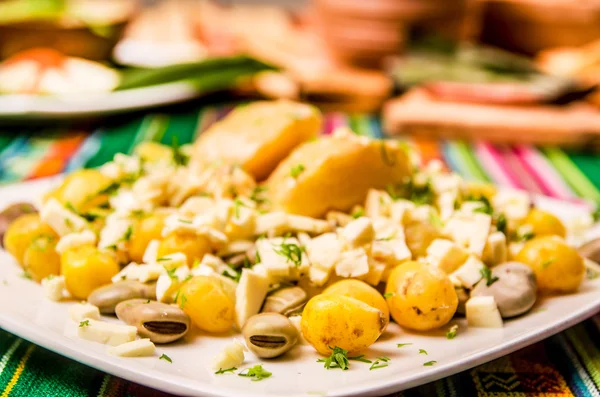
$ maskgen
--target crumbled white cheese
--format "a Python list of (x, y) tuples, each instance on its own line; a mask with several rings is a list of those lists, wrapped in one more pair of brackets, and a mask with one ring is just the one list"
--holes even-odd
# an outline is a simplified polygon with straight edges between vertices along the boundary
[(80, 246), (85, 245), (96, 245), (96, 235), (90, 230), (85, 230), (78, 233), (71, 233), (61, 237), (55, 248), (60, 255), (69, 249)]
[(59, 276), (53, 275), (47, 277), (43, 279), (41, 283), (43, 288), (44, 294), (47, 299), (54, 301), (58, 301), (62, 300), (64, 295), (65, 289), (65, 280), (63, 275)]
[(240, 342), (234, 339), (233, 342), (228, 344), (214, 357), (211, 365), (211, 369), (217, 371), (223, 369), (235, 368), (239, 368), (243, 363), (245, 358), (244, 353), (245, 349), (244, 345)]
[(293, 315), (288, 318), (294, 327), (297, 329), (299, 337), (298, 342), (302, 345), (309, 345), (309, 344), (306, 340), (302, 334), (301, 329), (301, 324), (302, 316), (300, 315)]
[(443, 222), (447, 221), (452, 215), (455, 211), (455, 203), (457, 199), (457, 192), (448, 191), (441, 194), (437, 196), (436, 202), (438, 209), (439, 207), (440, 218)]
[(431, 243), (427, 249), (427, 255), (426, 260), (427, 262), (443, 271), (447, 274), (450, 274), (457, 270), (467, 259), (469, 255), (463, 248), (451, 241), (443, 239), (436, 239)]
[(494, 232), (489, 235), (484, 250), (482, 258), (485, 263), (490, 266), (494, 266), (503, 263), (507, 261), (508, 255), (507, 243), (505, 234), (501, 232)]
[(165, 237), (173, 233), (182, 234), (196, 234), (197, 227), (191, 219), (186, 219), (183, 215), (175, 213), (171, 215), (166, 218), (164, 223), (164, 227), (162, 231), (162, 236)]
[(133, 326), (114, 324), (91, 319), (87, 319), (77, 325), (77, 334), (79, 338), (112, 346), (118, 346), (135, 340), (137, 332), (137, 328)]
[(326, 221), (304, 216), (289, 214), (287, 216), (287, 225), (291, 231), (296, 232), (304, 232), (312, 234), (321, 234), (332, 231), (333, 229), (332, 225)]
[(212, 198), (205, 196), (194, 196), (187, 199), (179, 208), (179, 212), (186, 215), (196, 215), (204, 213), (210, 210), (215, 206), (215, 202)]
[(465, 263), (456, 270), (452, 275), (458, 279), (464, 287), (468, 289), (472, 289), (475, 284), (481, 280), (482, 276), (481, 271), (485, 266), (480, 260), (473, 256), (472, 256), (467, 259)]
[(60, 236), (64, 236), (70, 233), (80, 232), (88, 227), (86, 220), (62, 205), (61, 205), (56, 199), (51, 198), (43, 205), (40, 214), (41, 219), (47, 224)]
[(175, 269), (161, 274), (159, 275), (156, 285), (156, 298), (159, 302), (168, 303), (172, 302), (177, 291), (180, 287), (187, 277), (191, 276), (189, 268), (185, 264)]
[(392, 202), (389, 206), (389, 210), (391, 219), (400, 225), (408, 223), (411, 217), (411, 213), (415, 210), (416, 206), (413, 202), (404, 199), (400, 199)]
[(341, 240), (346, 247), (355, 248), (361, 247), (366, 244), (370, 244), (375, 238), (375, 231), (371, 219), (367, 217), (361, 217), (349, 223), (346, 227), (342, 228), (339, 234)]
[(393, 201), (389, 194), (383, 191), (374, 189), (369, 189), (366, 199), (365, 204), (365, 211), (367, 216), (374, 218), (382, 216), (386, 216), (390, 215), (390, 206), (393, 202)]
[(525, 242), (510, 242), (508, 245), (508, 259), (512, 260), (516, 258), (516, 257), (525, 245)]
[(412, 255), (404, 239), (402, 238), (391, 238), (393, 239), (376, 240), (372, 243), (371, 252), (372, 257), (385, 263), (393, 266), (403, 261), (411, 259)]
[(240, 331), (248, 319), (259, 312), (261, 307), (268, 292), (269, 286), (269, 279), (253, 270), (244, 268), (242, 271), (241, 277), (236, 289), (235, 316), (237, 326)]
[(457, 211), (448, 221), (444, 228), (444, 233), (452, 238), (457, 244), (466, 248), (471, 253), (481, 257), (491, 228), (492, 216), (482, 213), (464, 214)]
[(154, 355), (156, 348), (154, 344), (148, 339), (140, 339), (134, 341), (125, 343), (117, 346), (112, 346), (107, 349), (108, 354), (121, 357), (141, 357), (150, 356)]
[(78, 303), (70, 306), (69, 311), (69, 315), (72, 320), (78, 323), (86, 319), (91, 319), (98, 320), (100, 319), (100, 315), (98, 307), (85, 302), (83, 303)]
[(156, 263), (162, 267), (168, 269), (174, 269), (186, 264), (187, 264), (187, 257), (184, 253), (179, 252), (173, 253), (156, 259)]
[(503, 321), (494, 298), (493, 296), (476, 296), (469, 299), (466, 304), (466, 315), (468, 326), (473, 327), (496, 328), (503, 328)]
[(148, 244), (144, 252), (143, 258), (143, 262), (146, 263), (155, 263), (157, 258), (159, 246), (160, 246), (160, 241), (155, 239), (152, 239)]
[(374, 286), (377, 286), (381, 280), (385, 271), (387, 267), (387, 263), (371, 259), (369, 262), (369, 273), (361, 278), (364, 280), (364, 281)]
[(104, 227), (101, 231), (98, 246), (99, 248), (103, 249), (111, 247), (116, 247), (118, 251), (125, 250), (125, 246), (130, 236), (133, 225), (131, 219), (123, 215), (113, 213), (106, 218), (106, 223)]
[(501, 189), (492, 199), (492, 203), (496, 212), (500, 213), (504, 213), (507, 219), (510, 223), (517, 222), (523, 219), (528, 215), (531, 204), (530, 194), (524, 191), (509, 189)]
[[(295, 237), (285, 238), (278, 237), (276, 238), (266, 239), (266, 238), (257, 240), (256, 244), (256, 248), (260, 262), (269, 272), (273, 277), (288, 278), (290, 275), (290, 268), (295, 266), (300, 267), (308, 266), (308, 259), (306, 254), (301, 248), (299, 241)], [(300, 258), (295, 258), (299, 252), (286, 252), (286, 246), (300, 249)], [(293, 261), (300, 259), (299, 264)]]
[(339, 259), (335, 265), (336, 275), (343, 277), (360, 277), (369, 273), (369, 259), (367, 253), (363, 247), (342, 252)]
[(340, 258), (342, 250), (341, 243), (335, 233), (325, 233), (310, 240), (310, 241), (306, 246), (307, 255), (311, 265), (309, 271), (309, 277), (311, 281), (317, 285), (323, 285), (328, 279), (336, 263)]

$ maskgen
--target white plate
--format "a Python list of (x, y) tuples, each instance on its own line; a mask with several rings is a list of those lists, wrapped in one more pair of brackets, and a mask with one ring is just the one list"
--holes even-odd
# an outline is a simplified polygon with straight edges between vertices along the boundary
[(111, 114), (176, 103), (192, 99), (204, 93), (193, 85), (183, 82), (177, 82), (148, 87), (131, 89), (106, 93), (102, 93), (68, 96), (11, 95), (0, 95), (0, 119), (15, 119), (80, 117), (92, 115)]
[[(212, 358), (234, 335), (217, 337), (195, 332), (176, 344), (158, 347), (156, 356), (147, 358), (116, 358), (105, 354), (106, 346), (77, 339), (75, 335), (76, 324), (68, 320), (67, 309), (71, 303), (56, 303), (43, 299), (40, 285), (20, 277), (22, 271), (6, 253), (0, 251), (0, 327), (42, 346), (105, 372), (151, 387), (176, 394), (195, 396), (225, 396), (230, 397), (269, 396), (286, 397), (315, 395), (332, 396), (361, 396), (382, 395), (430, 382), (475, 366), (509, 353), (552, 335), (573, 325), (596, 313), (600, 307), (600, 278), (586, 281), (577, 294), (545, 299), (537, 304), (528, 315), (506, 322), (504, 329), (467, 329), (464, 320), (455, 321), (440, 331), (427, 334), (409, 333), (392, 324), (382, 338), (365, 353), (369, 359), (385, 355), (391, 359), (388, 367), (371, 371), (368, 364), (352, 361), (349, 371), (325, 370), (310, 346), (300, 346), (281, 358), (262, 362), (265, 369), (273, 373), (273, 377), (257, 382), (234, 374), (216, 375), (207, 367)], [(16, 200), (26, 201), (38, 196), (49, 187), (52, 181), (44, 180), (0, 189), (0, 208)], [(563, 218), (575, 216), (586, 209), (546, 199), (540, 202), (543, 207), (550, 208)], [(452, 340), (445, 339), (445, 331), (454, 323), (459, 324), (458, 336)], [(259, 361), (248, 353), (244, 369)], [(172, 364), (158, 358), (163, 352), (173, 360)], [(432, 359), (438, 362), (433, 366), (422, 365)], [(413, 343), (397, 349), (397, 343)], [(419, 354), (419, 349), (425, 349), (428, 354)]]

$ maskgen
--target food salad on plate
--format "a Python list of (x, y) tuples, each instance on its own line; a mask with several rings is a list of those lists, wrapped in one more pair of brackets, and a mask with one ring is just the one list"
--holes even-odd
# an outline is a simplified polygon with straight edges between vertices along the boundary
[[(322, 120), (319, 110), (309, 105), (286, 101), (242, 104), (189, 145), (170, 147), (150, 142), (141, 143), (131, 155), (117, 154), (113, 161), (97, 169), (80, 170), (66, 176), (58, 186), (40, 198), (38, 207), (17, 203), (1, 213), (4, 246), (31, 279), (41, 283), (45, 296), (52, 301), (75, 300), (68, 313), (79, 338), (109, 345), (107, 353), (119, 356), (146, 356), (155, 354), (155, 344), (167, 344), (183, 338), (193, 327), (213, 334), (240, 333), (212, 361), (216, 375), (238, 370), (249, 352), (262, 360), (282, 356), (299, 344), (310, 344), (322, 356), (325, 368), (347, 368), (349, 358), (370, 361), (361, 356), (385, 331), (390, 321), (418, 333), (448, 327), (447, 338), (455, 338), (458, 328), (448, 323), (456, 316), (466, 316), (468, 327), (501, 328), (506, 319), (528, 314), (540, 294), (563, 294), (576, 292), (586, 276), (586, 266), (596, 267), (565, 241), (567, 230), (559, 218), (534, 206), (528, 193), (466, 181), (434, 161), (423, 167), (415, 150), (402, 141), (369, 139), (342, 128), (327, 136), (319, 136)], [(257, 381), (272, 374), (258, 365), (239, 373)], [(384, 356), (373, 363), (371, 370), (388, 366)], [(106, 316), (116, 316), (122, 324), (106, 321)], [(172, 361), (165, 353), (159, 358)]]

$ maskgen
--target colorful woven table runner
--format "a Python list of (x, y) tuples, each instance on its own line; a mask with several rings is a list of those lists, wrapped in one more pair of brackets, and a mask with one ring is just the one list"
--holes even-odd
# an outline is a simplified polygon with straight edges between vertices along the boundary
[[(227, 113), (228, 107), (188, 108), (167, 114), (150, 113), (91, 131), (40, 130), (0, 131), (0, 183), (5, 184), (47, 176), (84, 167), (96, 167), (110, 160), (116, 152), (131, 153), (136, 144), (149, 140), (171, 144), (174, 135), (181, 144), (193, 141), (199, 133)], [(564, 396), (600, 397), (600, 314), (560, 334), (512, 354), (456, 375), (393, 396), (420, 396), (553, 397)], [(600, 156), (582, 153), (569, 153), (555, 147), (539, 148), (528, 146), (511, 147), (494, 145), (483, 142), (470, 143), (454, 141), (416, 140), (412, 142), (421, 150), (424, 160), (440, 159), (451, 169), (471, 180), (492, 182), (501, 186), (520, 188), (565, 200), (585, 199), (600, 202)], [(146, 388), (88, 367), (32, 344), (0, 329), (0, 397), (95, 396), (101, 397), (168, 396), (168, 394)], [(324, 133), (329, 133), (338, 126), (349, 126), (358, 134), (376, 137), (382, 136), (379, 120), (371, 116), (336, 114), (327, 114)]]

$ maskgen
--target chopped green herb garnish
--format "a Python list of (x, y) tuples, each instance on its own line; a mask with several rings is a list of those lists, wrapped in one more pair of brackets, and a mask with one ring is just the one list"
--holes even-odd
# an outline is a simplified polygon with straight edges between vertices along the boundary
[(178, 280), (178, 276), (175, 274), (177, 269), (175, 268), (169, 269), (168, 267), (164, 266), (164, 268), (166, 271), (169, 278), (173, 279)]
[(453, 339), (456, 337), (458, 329), (458, 325), (454, 325), (447, 331), (446, 335), (447, 339)]
[(106, 246), (105, 249), (116, 251), (117, 251), (117, 247), (116, 244), (111, 244), (113, 245)]
[(420, 185), (415, 184), (412, 178), (405, 183), (398, 185), (390, 185), (386, 186), (386, 190), (390, 197), (395, 200), (402, 199), (406, 199), (413, 202), (418, 205), (434, 204), (436, 196), (430, 181), (427, 181), (424, 185)]
[(166, 354), (162, 354), (159, 358), (160, 360), (164, 360), (170, 363), (172, 363), (172, 359), (168, 356)]
[(375, 361), (371, 366), (369, 369), (370, 370), (378, 369), (387, 367), (388, 365), (388, 364), (384, 362), (385, 363), (380, 363), (380, 361)]
[(441, 229), (444, 225), (439, 215), (433, 210), (429, 212), (429, 220), (432, 225), (436, 227)]
[(495, 276), (492, 276), (492, 274), (491, 270), (487, 267), (483, 267), (480, 269), (480, 273), (482, 277), (486, 282), (486, 286), (490, 286), (495, 282), (499, 280), (499, 278)]
[(239, 282), (241, 278), (241, 272), (238, 272), (233, 269), (229, 270), (223, 270), (221, 274), (226, 277), (231, 279), (239, 283)]
[(593, 269), (589, 268), (586, 268), (586, 277), (588, 280), (592, 280), (598, 278), (599, 274), (598, 272)]
[(388, 357), (385, 356), (381, 357), (377, 357), (377, 361), (378, 360), (385, 362), (389, 362), (391, 359)]
[(143, 210), (139, 209), (138, 210), (134, 210), (130, 212), (130, 214), (132, 217), (139, 218), (143, 218), (146, 214), (147, 213)]
[(385, 141), (382, 140), (380, 143), (380, 148), (382, 160), (385, 165), (392, 167), (396, 165), (397, 164), (397, 160), (395, 156), (395, 153), (394, 155), (390, 155), (387, 148)]
[(179, 298), (179, 307), (182, 309), (184, 309), (185, 304), (187, 300), (187, 298), (185, 294), (181, 294)]
[(364, 216), (365, 214), (365, 210), (362, 208), (358, 208), (358, 209), (354, 211), (351, 215), (353, 219), (357, 219)]
[(237, 368), (235, 367), (230, 367), (232, 368), (222, 369), (220, 368), (219, 370), (214, 373), (216, 374), (224, 374), (228, 372), (233, 372), (237, 370)]
[(302, 261), (302, 253), (303, 251), (301, 247), (296, 244), (292, 243), (285, 243), (285, 241), (281, 243), (279, 248), (274, 249), (275, 252), (280, 255), (286, 257), (286, 262), (291, 262), (297, 267), (299, 267)]
[(424, 362), (423, 366), (432, 366), (438, 362), (436, 361), (429, 361), (425, 363)]
[(236, 219), (239, 219), (240, 215), (240, 207), (245, 207), (246, 205), (238, 198), (237, 197), (234, 201), (234, 215)]
[(348, 357), (348, 360), (358, 361), (366, 363), (371, 363), (372, 361), (365, 358), (364, 357), (366, 356), (362, 355), (358, 355), (360, 356)]
[(527, 231), (520, 234), (517, 234), (516, 238), (518, 242), (519, 241), (524, 242), (532, 239), (536, 236), (535, 235), (532, 231)]
[(186, 282), (193, 278), (193, 275), (189, 274), (191, 275), (186, 276), (184, 280), (184, 282)]
[(332, 353), (329, 357), (322, 359), (317, 360), (317, 362), (324, 362), (324, 368), (328, 369), (332, 369), (339, 368), (343, 370), (347, 370), (349, 365), (348, 357), (347, 355), (348, 351), (336, 346), (336, 347), (332, 349)]
[(386, 293), (383, 295), (385, 299), (395, 296), (395, 294), (391, 292), (387, 293)]
[(129, 225), (126, 231), (119, 241), (128, 241), (130, 240), (133, 233), (133, 229), (131, 225)]
[(493, 208), (489, 200), (486, 196), (481, 195), (482, 196), (469, 196), (464, 200), (467, 201), (472, 201), (481, 203), (480, 207), (474, 209), (475, 212), (479, 212), (491, 215), (493, 214)]
[(269, 200), (263, 197), (262, 198), (262, 194), (266, 192), (267, 188), (263, 186), (256, 186), (252, 191), (250, 196), (251, 197), (249, 198), (257, 204), (263, 204), (269, 201)]
[(21, 277), (27, 279), (31, 280), (32, 278), (31, 274), (29, 272), (25, 271), (21, 274)]
[(182, 219), (178, 219), (178, 222), (185, 224), (191, 224), (194, 223), (190, 220)]
[(396, 345), (398, 346), (396, 347), (400, 348), (405, 346), (412, 345), (412, 343), (400, 343)]
[(600, 203), (598, 204), (597, 204), (596, 208), (592, 213), (592, 217), (594, 221), (595, 222), (596, 222), (600, 221)]
[(248, 372), (244, 373), (243, 371), (238, 374), (238, 376), (246, 377), (250, 377), (253, 381), (260, 381), (260, 380), (268, 378), (272, 376), (272, 373), (267, 371), (263, 369), (262, 365), (255, 365), (254, 367), (244, 370)]
[(305, 169), (304, 165), (303, 164), (299, 164), (297, 165), (292, 167), (290, 171), (290, 175), (294, 178), (298, 178), (298, 177)]
[(179, 165), (184, 166), (188, 164), (189, 160), (189, 156), (187, 155), (182, 151), (178, 141), (178, 137), (173, 135), (172, 140), (171, 148), (173, 152), (173, 161), (175, 165)]
[[(255, 252), (255, 263), (259, 263), (261, 262), (261, 258), (260, 253), (257, 249)], [(259, 239), (261, 238), (260, 236)]]
[(419, 354), (423, 354), (428, 355), (427, 351), (423, 349), (419, 349)]
[(554, 262), (554, 257), (543, 262), (542, 263), (541, 265), (542, 269), (546, 269), (548, 267)]
[(503, 233), (503, 234), (507, 235), (507, 221), (506, 217), (504, 213), (500, 213), (497, 218), (496, 221), (496, 227), (498, 231)]
[(144, 304), (149, 304), (151, 301), (149, 298)]
[[(120, 183), (118, 182), (113, 182), (106, 187), (98, 192), (98, 195), (111, 195), (115, 194), (120, 187)], [(90, 197), (90, 199), (91, 199), (95, 197)]]
[(79, 327), (82, 328), (88, 326), (89, 326), (89, 320), (84, 320), (79, 323)]
[(163, 257), (156, 259), (157, 262), (161, 262), (170, 260), (172, 258), (168, 257)]

